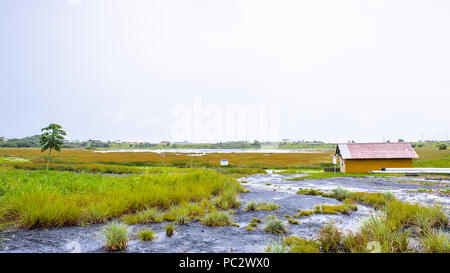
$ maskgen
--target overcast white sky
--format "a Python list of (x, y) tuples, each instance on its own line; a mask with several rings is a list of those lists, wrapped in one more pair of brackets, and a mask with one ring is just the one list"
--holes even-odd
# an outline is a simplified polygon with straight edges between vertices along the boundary
[(450, 132), (450, 0), (417, 1), (413, 0), (308, 0), (88, 0), (1, 0), (0, 8), (0, 135), (10, 138), (33, 135), (50, 122), (62, 124), (72, 139), (85, 139), (157, 141), (173, 139), (172, 128), (175, 121), (170, 112), (179, 105), (191, 106), (198, 97), (204, 105), (223, 107), (227, 105), (279, 105), (279, 137), (283, 138), (334, 141), (375, 141), (405, 139), (409, 141), (420, 139), (422, 131), (425, 138), (445, 138)]

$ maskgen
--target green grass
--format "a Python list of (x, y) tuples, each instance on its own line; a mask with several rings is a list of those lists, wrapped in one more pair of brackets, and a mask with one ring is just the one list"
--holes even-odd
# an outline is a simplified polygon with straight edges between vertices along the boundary
[(372, 217), (364, 223), (361, 228), (361, 232), (364, 237), (368, 238), (368, 241), (374, 241), (379, 243), (381, 247), (381, 252), (388, 253), (399, 253), (408, 251), (408, 245), (410, 233), (401, 229), (397, 229), (391, 225), (389, 220), (382, 216), (380, 217)]
[(312, 240), (307, 240), (307, 239), (291, 236), (281, 239), (283, 240), (268, 241), (264, 251), (270, 253), (319, 253), (320, 249), (319, 250), (320, 245), (316, 241)]
[(283, 241), (281, 240), (272, 240), (266, 242), (266, 246), (264, 250), (265, 252), (270, 253), (289, 253), (289, 248), (287, 245), (283, 244)]
[(315, 207), (314, 212), (314, 213), (319, 214), (337, 214), (341, 213), (349, 215), (352, 211), (356, 211), (357, 210), (357, 206), (353, 204), (343, 204), (339, 205), (320, 205)]
[(188, 223), (189, 219), (187, 216), (188, 215), (179, 215), (175, 217), (175, 223), (178, 225), (184, 225)]
[(318, 243), (313, 240), (307, 240), (303, 238), (300, 238), (293, 236), (284, 239), (283, 244), (283, 246), (288, 247), (288, 252), (293, 253), (318, 253), (319, 251), (319, 247)]
[(300, 188), (297, 192), (297, 194), (302, 195), (311, 195), (315, 196), (320, 195), (324, 195), (324, 193), (320, 191), (313, 189), (304, 189)]
[(258, 208), (258, 206), (256, 202), (252, 201), (253, 202), (249, 202), (246, 206), (245, 209), (248, 211), (256, 211)]
[(251, 231), (253, 231), (258, 225), (258, 224), (262, 222), (260, 219), (256, 218), (252, 218), (250, 222), (246, 227), (246, 230)]
[(151, 241), (157, 238), (154, 231), (150, 229), (142, 229), (137, 232), (137, 237), (142, 241)]
[(440, 231), (432, 231), (427, 233), (423, 236), (421, 238), (421, 242), (425, 252), (430, 253), (450, 253), (450, 237), (447, 232), (447, 234), (439, 230)]
[(412, 237), (420, 240), (426, 252), (438, 252), (448, 246), (449, 234), (436, 232), (436, 229), (448, 227), (449, 219), (446, 213), (440, 205), (434, 205), (430, 207), (426, 207), (397, 200), (391, 192), (378, 193), (353, 192), (340, 188), (336, 188), (330, 194), (314, 190), (303, 189), (299, 190), (299, 194), (312, 194), (337, 199), (344, 203), (339, 205), (324, 205), (315, 207), (314, 211), (307, 211), (299, 210), (299, 216), (307, 216), (317, 213), (335, 214), (340, 213), (348, 214), (357, 209), (354, 201), (374, 207), (379, 213), (374, 215), (363, 224), (359, 232), (355, 233), (344, 234), (333, 225), (326, 225), (320, 230), (318, 240), (322, 252), (371, 252), (370, 245), (377, 245), (376, 251), (390, 253), (410, 252), (409, 242)]
[(272, 210), (276, 210), (280, 208), (280, 206), (274, 203), (268, 203), (264, 202), (257, 204), (256, 202), (252, 201), (246, 205), (245, 210), (250, 211), (264, 210), (268, 211)]
[(256, 218), (252, 218), (251, 221), (251, 223), (261, 223), (262, 221), (260, 219)]
[(304, 172), (305, 175), (303, 176), (286, 179), (287, 180), (299, 181), (313, 179), (327, 179), (337, 177), (358, 177), (379, 176), (386, 177), (389, 176), (397, 176), (399, 175), (391, 174), (382, 174), (362, 173), (344, 173), (336, 172), (338, 173), (328, 172)]
[(287, 228), (284, 222), (276, 216), (272, 215), (268, 216), (266, 218), (264, 229), (265, 232), (276, 234), (283, 234), (287, 232)]
[(235, 189), (229, 189), (231, 190), (226, 190), (214, 200), (216, 208), (220, 209), (225, 210), (232, 208), (237, 208), (240, 206), (240, 202), (238, 202), (236, 193)]
[(322, 252), (332, 253), (336, 253), (349, 252), (353, 253), (370, 252), (366, 247), (369, 242), (368, 238), (361, 236), (358, 234), (349, 233), (346, 235), (342, 232), (332, 223), (328, 223), (319, 230), (317, 242)]
[[(395, 229), (400, 229), (413, 226), (419, 228), (423, 232), (428, 232), (430, 228), (435, 228), (444, 227), (448, 226), (449, 219), (447, 215), (443, 209), (440, 205), (435, 205), (431, 207), (426, 207), (415, 204), (406, 203), (395, 200), (387, 204), (384, 210), (386, 216), (385, 221), (389, 222), (389, 225)], [(428, 224), (423, 224), (425, 220)]]
[(109, 251), (117, 251), (126, 249), (128, 241), (128, 233), (129, 233), (127, 225), (120, 223), (114, 221), (109, 224), (103, 228), (103, 232), (105, 239), (105, 249)]
[[(122, 176), (124, 177), (49, 171), (10, 171), (0, 172), (0, 224), (13, 222), (17, 227), (28, 228), (41, 227), (48, 228), (101, 222), (135, 212), (139, 212), (135, 217), (126, 217), (126, 221), (131, 223), (155, 221), (158, 217), (153, 217), (154, 212), (153, 208), (169, 210), (171, 206), (189, 203), (196, 203), (209, 202), (212, 195), (217, 199), (230, 200), (242, 190), (240, 184), (232, 177), (208, 170), (199, 169), (184, 173), (161, 173), (142, 175)], [(207, 205), (203, 205), (203, 209), (212, 209)]]
[(269, 211), (272, 210), (276, 210), (280, 208), (280, 206), (274, 203), (269, 203), (263, 202), (258, 204), (258, 210), (265, 210)]
[(450, 168), (450, 149), (444, 150), (440, 150), (435, 146), (438, 144), (434, 144), (432, 147), (416, 147), (415, 149), (420, 158), (414, 161), (414, 167), (420, 167), (425, 168), (423, 167), (445, 168)]
[(228, 212), (222, 211), (218, 211), (220, 212), (215, 211), (206, 215), (203, 220), (203, 224), (207, 226), (226, 226), (231, 224), (233, 220), (232, 216)]
[(355, 233), (344, 234), (332, 224), (325, 225), (319, 232), (318, 237), (318, 241), (323, 252), (370, 252), (369, 245), (377, 245), (376, 251), (386, 253), (395, 253), (410, 252), (414, 250), (409, 249), (409, 241), (413, 238), (418, 239), (421, 243), (425, 252), (438, 252), (448, 250), (449, 235), (440, 231), (436, 233), (436, 229), (448, 227), (448, 217), (440, 206), (426, 207), (420, 206), (416, 204), (403, 203), (396, 200), (391, 200), (381, 209), (378, 214), (372, 216), (362, 224), (359, 232)]
[(127, 215), (123, 216), (123, 221), (128, 224), (144, 224), (161, 222), (162, 220), (162, 215), (163, 215), (162, 211), (157, 208), (149, 208), (132, 215)]
[(165, 228), (166, 234), (166, 236), (171, 237), (173, 236), (174, 232), (174, 226), (172, 224), (168, 224)]
[(314, 214), (314, 211), (310, 210), (298, 210), (299, 212), (299, 217), (308, 216), (310, 216)]
[(379, 208), (385, 206), (387, 202), (391, 201), (395, 199), (392, 193), (388, 192), (382, 193), (353, 192), (341, 188), (333, 189), (331, 193), (325, 193), (317, 190), (311, 189), (300, 189), (296, 194), (313, 195), (317, 195), (325, 197), (332, 198), (336, 199), (340, 201), (344, 201), (344, 203), (350, 204), (353, 202), (357, 202), (369, 205), (375, 208)]

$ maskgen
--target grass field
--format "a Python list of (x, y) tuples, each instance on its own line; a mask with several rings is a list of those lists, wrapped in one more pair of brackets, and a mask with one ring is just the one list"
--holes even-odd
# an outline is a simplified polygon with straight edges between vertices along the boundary
[[(332, 161), (333, 151), (318, 153), (287, 153), (273, 154), (251, 153), (231, 153), (225, 154), (213, 153), (202, 156), (189, 156), (185, 154), (167, 153), (161, 154), (150, 152), (99, 153), (83, 149), (65, 149), (60, 153), (56, 153), (51, 158), (51, 167), (56, 170), (99, 172), (112, 173), (143, 173), (143, 169), (134, 167), (147, 167), (151, 166), (168, 167), (197, 167), (218, 168), (222, 159), (228, 159), (230, 164), (229, 168), (254, 169), (268, 168), (283, 169), (320, 169), (326, 167), (332, 167)], [(0, 164), (14, 166), (20, 169), (42, 169), (46, 165), (47, 155), (34, 148), (0, 148)], [(433, 147), (414, 148), (421, 157), (414, 162), (414, 167), (450, 167), (450, 150), (439, 150)]]
[(240, 185), (232, 176), (221, 174), (211, 170), (191, 170), (183, 172), (174, 172), (170, 169), (157, 173), (141, 175), (121, 176), (96, 175), (92, 174), (47, 171), (6, 171), (0, 172), (0, 223), (4, 226), (8, 225), (25, 228), (44, 227), (54, 227), (104, 222), (109, 219), (151, 208), (155, 208), (168, 211), (167, 219), (174, 218), (175, 214), (169, 217), (179, 207), (185, 208), (188, 214), (194, 211), (198, 215), (215, 209), (213, 205), (219, 201), (224, 202), (235, 200), (238, 192), (242, 191)]
[[(96, 223), (123, 216), (129, 219), (139, 219), (139, 212), (153, 208), (168, 210), (161, 217), (174, 220), (179, 216), (177, 211), (188, 211), (188, 215), (199, 220), (206, 214), (216, 213), (216, 209), (225, 210), (236, 205), (236, 195), (241, 189), (235, 178), (244, 175), (265, 172), (263, 168), (289, 169), (293, 171), (308, 169), (315, 170), (331, 166), (333, 152), (317, 153), (296, 153), (274, 154), (251, 153), (209, 154), (193, 157), (183, 154), (168, 153), (162, 154), (149, 152), (99, 153), (83, 149), (65, 149), (50, 158), (50, 172), (43, 171), (46, 167), (47, 154), (33, 148), (0, 148), (0, 222), (2, 226), (31, 227), (52, 227)], [(421, 158), (415, 161), (416, 167), (450, 167), (450, 151), (427, 147), (415, 148)], [(307, 178), (330, 178), (334, 173), (312, 172)], [(228, 159), (231, 164), (227, 167), (219, 167), (219, 161), (224, 158)], [(112, 175), (95, 175), (95, 173), (108, 174)]]
[[(229, 153), (225, 154), (213, 153), (202, 156), (189, 156), (185, 154), (167, 153), (161, 154), (150, 152), (132, 152), (110, 153), (100, 153), (83, 149), (65, 149), (60, 153), (56, 153), (51, 158), (52, 165), (56, 164), (81, 165), (112, 165), (141, 167), (146, 166), (179, 167), (202, 167), (215, 168), (219, 167), (221, 159), (229, 159), (230, 168), (320, 168), (333, 166), (331, 165), (333, 152), (317, 153), (287, 153), (273, 154), (251, 153)], [(47, 155), (34, 148), (0, 148), (0, 158), (15, 157), (29, 160), (28, 165), (22, 164), (16, 164), (18, 167), (23, 166), (37, 166), (46, 164)]]
[(446, 168), (450, 168), (450, 150), (438, 150), (437, 148), (433, 147), (425, 147), (423, 148), (415, 148), (415, 149), (418, 154), (420, 158), (416, 160), (414, 166), (417, 167), (425, 167)]

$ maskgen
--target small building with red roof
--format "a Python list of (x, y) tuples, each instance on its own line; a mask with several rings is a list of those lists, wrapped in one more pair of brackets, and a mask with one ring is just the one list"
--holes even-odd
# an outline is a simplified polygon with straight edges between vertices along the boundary
[(337, 146), (335, 155), (340, 159), (340, 171), (343, 173), (367, 173), (375, 170), (379, 171), (383, 168), (413, 168), (413, 160), (419, 157), (411, 145), (405, 142), (400, 142), (398, 143), (354, 143), (338, 144)]

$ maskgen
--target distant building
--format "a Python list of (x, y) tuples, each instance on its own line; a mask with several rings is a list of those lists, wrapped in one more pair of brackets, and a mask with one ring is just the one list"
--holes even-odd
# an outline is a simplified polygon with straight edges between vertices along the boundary
[(168, 145), (171, 143), (168, 141), (161, 141), (160, 144), (164, 145)]
[(335, 155), (340, 159), (340, 171), (343, 173), (365, 173), (384, 168), (409, 168), (413, 167), (413, 159), (419, 158), (413, 147), (408, 143), (403, 142), (401, 143), (358, 143), (338, 144), (337, 146)]

